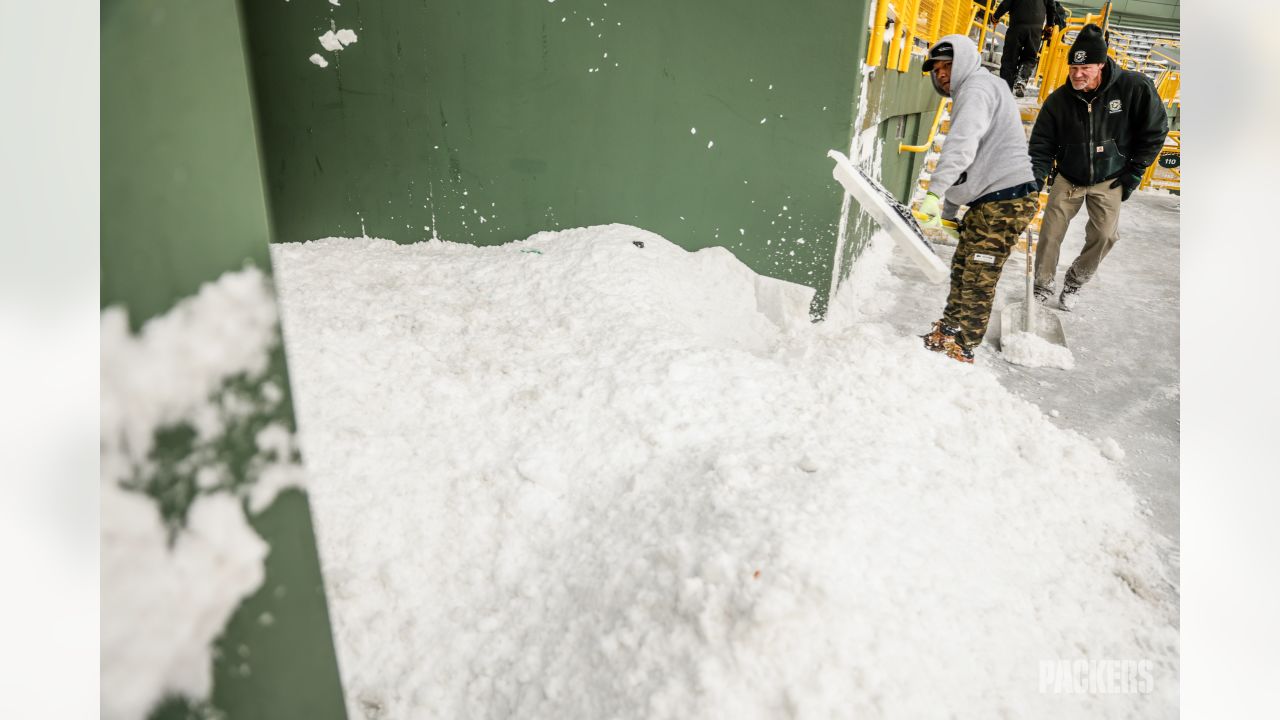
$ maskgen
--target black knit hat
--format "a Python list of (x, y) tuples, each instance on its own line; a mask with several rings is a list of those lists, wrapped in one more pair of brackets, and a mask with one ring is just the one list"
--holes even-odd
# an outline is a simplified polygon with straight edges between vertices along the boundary
[(1103, 63), (1107, 62), (1107, 43), (1100, 28), (1092, 24), (1082, 27), (1068, 53), (1068, 64), (1073, 65)]
[(954, 56), (954, 49), (950, 41), (937, 43), (929, 49), (927, 57), (922, 66), (923, 72), (929, 72), (934, 64), (941, 60), (952, 60)]

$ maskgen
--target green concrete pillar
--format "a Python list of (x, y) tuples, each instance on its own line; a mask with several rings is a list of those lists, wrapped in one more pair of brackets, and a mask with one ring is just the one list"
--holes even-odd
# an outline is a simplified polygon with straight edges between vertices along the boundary
[[(193, 296), (202, 285), (251, 265), (269, 274), (268, 242), (271, 238), (239, 12), (235, 0), (113, 0), (101, 5), (101, 66), (101, 303), (103, 308), (125, 307), (133, 330)], [(152, 718), (219, 717), (242, 718), (344, 718), (345, 712), (307, 499), (303, 492), (291, 488), (260, 512), (245, 511), (252, 528), (270, 545), (262, 586), (240, 604), (216, 642), (212, 695), (202, 703), (172, 698), (152, 710)], [(260, 410), (239, 419), (210, 440), (199, 440), (185, 420), (156, 429), (149, 465), (135, 470), (126, 487), (154, 498), (168, 523), (179, 532), (186, 513), (202, 492), (245, 492), (253, 482), (254, 434), (271, 423), (295, 427), (283, 352), (277, 340), (270, 352), (271, 364), (259, 377), (231, 379), (218, 389), (219, 396), (234, 392)], [(228, 486), (211, 490), (197, 483), (197, 470), (209, 464), (226, 470)], [(268, 385), (277, 390), (264, 398)]]

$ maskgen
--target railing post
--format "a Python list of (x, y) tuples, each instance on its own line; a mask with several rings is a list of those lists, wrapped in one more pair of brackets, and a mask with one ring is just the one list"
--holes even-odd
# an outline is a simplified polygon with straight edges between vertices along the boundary
[(866, 62), (868, 66), (879, 67), (883, 52), (883, 36), (887, 19), (888, 5), (888, 0), (876, 0), (875, 18), (870, 35)]
[(895, 68), (900, 72), (905, 72), (908, 68), (916, 34), (919, 17), (919, 10), (920, 0), (908, 0), (906, 14), (905, 36)]

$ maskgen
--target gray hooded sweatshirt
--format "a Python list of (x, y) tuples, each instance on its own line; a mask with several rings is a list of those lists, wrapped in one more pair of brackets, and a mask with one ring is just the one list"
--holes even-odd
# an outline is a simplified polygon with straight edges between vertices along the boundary
[(950, 42), (954, 49), (951, 77), (951, 125), (929, 184), (929, 190), (951, 205), (964, 205), (989, 193), (1034, 181), (1025, 132), (1014, 100), (1005, 81), (982, 68), (976, 45), (965, 35), (947, 35), (938, 42)]

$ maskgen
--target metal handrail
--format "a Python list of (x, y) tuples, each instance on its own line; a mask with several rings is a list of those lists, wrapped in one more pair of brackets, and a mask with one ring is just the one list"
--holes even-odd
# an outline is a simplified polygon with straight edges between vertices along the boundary
[(1177, 64), (1180, 68), (1180, 59), (1175, 59), (1171, 57), (1160, 52), (1153, 47), (1149, 52), (1150, 54), (1158, 56), (1167, 60), (1172, 63)]
[[(1158, 153), (1155, 161), (1145, 171), (1139, 186), (1140, 189), (1145, 189), (1153, 185), (1154, 175), (1159, 164), (1160, 157), (1169, 154), (1181, 154), (1180, 131), (1170, 131), (1166, 137), (1173, 143), (1164, 145)], [(1181, 172), (1179, 168), (1166, 168), (1173, 174), (1177, 181), (1173, 188), (1180, 189)], [(1170, 187), (1170, 185), (1161, 183), (1165, 187)]]
[[(866, 65), (880, 68), (882, 61), (886, 68), (904, 72), (908, 71), (916, 39), (924, 39), (929, 46), (943, 36), (952, 33), (969, 34), (978, 27), (978, 48), (982, 47), (987, 38), (988, 22), (997, 0), (984, 0), (983, 5), (970, 0), (901, 0), (893, 25), (893, 32), (887, 54), (885, 50), (884, 31), (888, 23), (889, 0), (876, 0), (866, 59)], [(979, 23), (976, 18), (980, 10), (985, 11), (983, 22)], [(926, 21), (922, 36), (920, 27), (922, 17)]]
[(899, 144), (898, 149), (898, 153), (909, 152), (926, 152), (931, 148), (941, 123), (949, 102), (949, 98), (943, 98), (939, 103), (925, 143), (921, 145), (911, 145)]
[(877, 0), (874, 23), (872, 29), (872, 35), (870, 39), (866, 64), (872, 67), (878, 67), (883, 50), (883, 34), (888, 15), (888, 0)]

